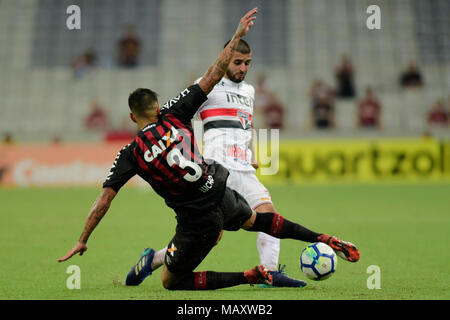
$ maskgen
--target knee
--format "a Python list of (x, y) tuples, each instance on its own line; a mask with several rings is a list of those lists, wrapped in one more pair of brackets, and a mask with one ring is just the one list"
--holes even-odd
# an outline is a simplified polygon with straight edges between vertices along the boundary
[(166, 268), (166, 266), (164, 266), (163, 271), (161, 274), (161, 282), (164, 288), (169, 290), (173, 289), (173, 288), (175, 284), (175, 278)]
[(213, 245), (215, 246), (219, 243), (222, 237), (224, 231), (222, 230), (219, 235), (217, 239), (215, 244)]
[(277, 211), (272, 203), (265, 203), (260, 205), (253, 209), (257, 212), (260, 213), (272, 213), (277, 212)]
[(240, 227), (245, 230), (250, 230), (253, 226), (254, 225), (257, 213), (254, 211), (253, 210), (252, 214), (248, 220), (244, 222), (244, 224)]
[(168, 279), (168, 278), (163, 275), (165, 274), (161, 274), (161, 282), (163, 286), (165, 289), (169, 289), (170, 287), (170, 279)]
[(173, 285), (171, 282), (166, 280), (162, 279), (162, 284), (165, 289), (170, 290), (171, 290), (171, 289)]
[(168, 290), (175, 290), (177, 282), (173, 279), (162, 278), (161, 281), (164, 288)]

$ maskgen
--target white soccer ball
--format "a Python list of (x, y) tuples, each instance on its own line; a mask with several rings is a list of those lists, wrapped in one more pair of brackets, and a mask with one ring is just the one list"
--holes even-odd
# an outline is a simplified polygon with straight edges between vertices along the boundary
[(335, 272), (337, 265), (337, 258), (335, 253), (333, 249), (329, 246), (323, 243), (317, 242), (309, 245), (301, 252), (300, 259), (300, 266), (302, 271), (309, 279), (316, 280), (324, 280), (328, 278)]

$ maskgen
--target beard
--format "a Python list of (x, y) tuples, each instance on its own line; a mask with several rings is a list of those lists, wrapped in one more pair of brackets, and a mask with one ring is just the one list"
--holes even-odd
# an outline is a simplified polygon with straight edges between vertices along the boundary
[(228, 78), (228, 79), (232, 81), (233, 82), (238, 83), (242, 82), (245, 78), (245, 74), (239, 72), (235, 74), (232, 74), (228, 69), (226, 73)]

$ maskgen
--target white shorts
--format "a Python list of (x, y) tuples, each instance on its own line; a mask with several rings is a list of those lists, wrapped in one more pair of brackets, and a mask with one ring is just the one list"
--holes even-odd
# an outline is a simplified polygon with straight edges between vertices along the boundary
[(233, 170), (229, 170), (230, 174), (227, 181), (227, 186), (241, 194), (246, 200), (252, 209), (254, 209), (260, 205), (266, 203), (272, 203), (271, 197), (269, 192), (259, 180), (253, 172), (239, 171)]

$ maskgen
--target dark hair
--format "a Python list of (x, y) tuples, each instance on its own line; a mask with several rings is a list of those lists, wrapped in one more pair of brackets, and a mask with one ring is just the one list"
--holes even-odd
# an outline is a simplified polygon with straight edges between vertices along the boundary
[[(251, 53), (251, 49), (249, 45), (245, 40), (241, 39), (240, 40), (238, 44), (237, 51), (243, 54), (246, 54)], [(228, 45), (231, 40), (230, 40), (225, 43), (224, 48)]]
[(149, 89), (142, 88), (138, 88), (133, 92), (129, 95), (128, 102), (129, 107), (132, 112), (138, 115), (146, 115), (147, 112), (152, 110), (156, 108), (158, 100), (157, 93)]

